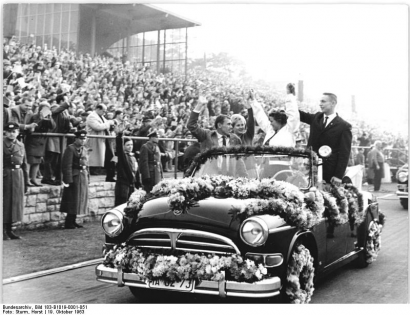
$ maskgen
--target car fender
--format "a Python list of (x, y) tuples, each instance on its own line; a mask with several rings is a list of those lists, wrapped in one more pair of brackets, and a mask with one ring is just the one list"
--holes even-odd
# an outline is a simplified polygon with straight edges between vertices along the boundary
[(314, 263), (316, 267), (317, 261), (318, 252), (316, 240), (313, 234), (310, 230), (305, 230), (307, 231), (302, 231), (295, 233), (289, 245), (287, 256), (286, 263), (287, 264), (290, 258), (291, 253), (294, 246), (298, 240), (301, 240), (301, 244), (305, 245), (309, 250), (314, 259)]

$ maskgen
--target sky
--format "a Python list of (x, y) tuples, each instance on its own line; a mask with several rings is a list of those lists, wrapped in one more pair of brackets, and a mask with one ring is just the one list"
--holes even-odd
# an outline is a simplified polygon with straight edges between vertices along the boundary
[(313, 101), (318, 100), (323, 92), (332, 92), (338, 95), (339, 109), (350, 108), (352, 95), (355, 95), (356, 105), (361, 116), (376, 122), (395, 123), (393, 127), (407, 133), (408, 125), (408, 7), (404, 5), (364, 5), (352, 4), (313, 5), (245, 4), (152, 4), (154, 5), (200, 23), (201, 26), (189, 30), (189, 57), (199, 57), (220, 52), (226, 52), (244, 62), (248, 71), (253, 77), (267, 80), (296, 82), (300, 79), (304, 80), (305, 95)]

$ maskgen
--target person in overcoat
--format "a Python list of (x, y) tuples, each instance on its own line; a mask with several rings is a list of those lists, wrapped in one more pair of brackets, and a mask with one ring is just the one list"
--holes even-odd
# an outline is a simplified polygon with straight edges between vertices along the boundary
[(32, 109), (33, 105), (33, 98), (29, 97), (24, 97), (21, 101), (20, 105), (10, 108), (10, 114), (8, 122), (13, 122), (18, 124), (20, 129), (19, 136), (19, 140), (24, 143), (27, 132), (33, 131), (37, 125), (34, 123), (29, 124), (29, 120), (30, 120), (33, 113)]
[[(42, 184), (55, 185), (61, 185), (61, 156), (67, 144), (66, 138), (59, 137), (48, 137), (46, 145), (46, 149), (43, 178), (41, 181)], [(55, 128), (51, 129), (51, 133), (69, 133), (71, 128), (70, 123), (70, 118), (67, 111), (69, 107), (67, 96), (62, 94), (57, 96), (56, 101), (58, 103), (51, 106), (52, 119), (55, 121)], [(53, 180), (53, 176), (56, 178)]]
[(163, 179), (163, 173), (161, 161), (161, 153), (158, 146), (158, 137), (156, 129), (151, 129), (148, 135), (149, 139), (147, 143), (142, 146), (140, 151), (139, 166), (143, 188), (147, 193), (151, 192), (152, 188), (159, 182)]
[(323, 180), (328, 183), (332, 183), (336, 185), (340, 185), (344, 176), (349, 160), (352, 143), (352, 126), (338, 115), (335, 111), (335, 107), (337, 103), (337, 96), (331, 93), (323, 93), (320, 103), (321, 112), (312, 114), (299, 110), (301, 121), (310, 125), (310, 133), (307, 146), (310, 147), (317, 153), (321, 146), (326, 145), (332, 149), (332, 154), (327, 158), (323, 158)]
[(137, 161), (133, 152), (133, 140), (125, 137), (123, 137), (123, 129), (118, 131), (116, 138), (116, 148), (117, 156), (118, 160), (116, 165), (117, 177), (115, 188), (115, 206), (117, 206), (127, 202), (130, 196), (134, 191), (134, 189), (140, 187), (139, 178), (136, 176), (138, 167)]
[(18, 222), (23, 220), (24, 204), (24, 195), (27, 190), (28, 174), (27, 169), (25, 148), (23, 143), (17, 140), (17, 137), (19, 133), (19, 125), (16, 123), (10, 122), (4, 126), (5, 135), (3, 139), (3, 240), (20, 239), (12, 230), (12, 223)]
[[(108, 120), (104, 118), (104, 114), (107, 110), (107, 108), (104, 104), (100, 104), (96, 106), (94, 111), (88, 115), (86, 121), (87, 125), (86, 130), (88, 135), (94, 135), (105, 136), (109, 135), (110, 126), (114, 124), (113, 120)], [(90, 167), (96, 167), (100, 168), (104, 166), (106, 146), (106, 139), (102, 138), (90, 138), (87, 145), (91, 152), (90, 151), (89, 163)]]
[(84, 130), (75, 132), (75, 140), (73, 144), (69, 145), (65, 151), (62, 159), (63, 167), (63, 183), (64, 187), (61, 201), (60, 212), (67, 213), (65, 221), (65, 228), (70, 229), (80, 228), (84, 227), (76, 223), (76, 218), (78, 214), (86, 214), (88, 206), (89, 165), (88, 164), (88, 151), (85, 146), (87, 139), (87, 134)]
[(206, 100), (204, 97), (200, 97), (197, 104), (195, 108), (191, 113), (190, 117), (187, 124), (187, 127), (194, 137), (197, 138), (200, 144), (201, 153), (210, 148), (215, 147), (242, 145), (241, 139), (236, 135), (232, 133), (232, 125), (231, 121), (229, 117), (224, 115), (219, 115), (215, 120), (215, 130), (205, 129), (207, 128), (201, 128), (198, 124), (198, 118), (201, 111), (203, 111), (206, 104)]
[[(36, 178), (42, 158), (45, 156), (45, 152), (47, 140), (47, 136), (33, 136), (31, 132), (26, 135), (25, 147), (27, 154), (27, 160), (30, 167), (29, 175), (30, 183), (36, 186), (41, 187), (42, 185), (37, 183)], [(36, 123), (37, 125), (34, 130), (35, 133), (45, 133), (50, 132), (54, 129), (56, 125), (54, 121), (51, 116), (50, 106), (46, 101), (40, 104), (38, 113), (34, 114), (29, 121), (29, 123)]]

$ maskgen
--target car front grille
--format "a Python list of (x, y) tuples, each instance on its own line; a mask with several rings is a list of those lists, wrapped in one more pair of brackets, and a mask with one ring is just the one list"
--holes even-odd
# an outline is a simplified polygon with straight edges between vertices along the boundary
[(163, 229), (159, 228), (150, 228), (135, 232), (128, 238), (127, 243), (132, 246), (147, 248), (168, 250), (173, 251), (211, 253), (222, 254), (240, 254), (238, 247), (230, 239), (220, 235), (212, 233), (194, 230), (182, 229), (175, 229), (167, 228)]

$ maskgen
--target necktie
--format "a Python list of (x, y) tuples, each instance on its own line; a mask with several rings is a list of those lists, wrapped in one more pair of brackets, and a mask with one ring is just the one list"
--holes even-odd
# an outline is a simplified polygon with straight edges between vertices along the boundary
[(221, 137), (223, 138), (223, 146), (226, 146), (226, 136)]
[(325, 129), (327, 122), (329, 117), (327, 116), (325, 116), (325, 119), (323, 124), (322, 129)]

